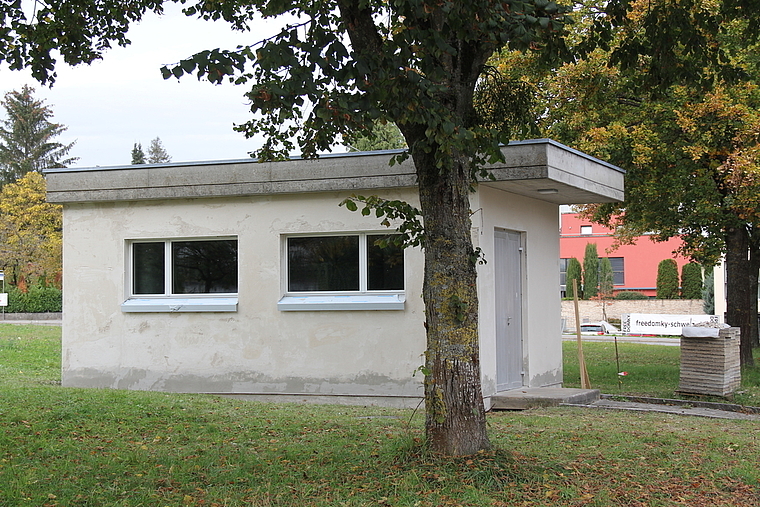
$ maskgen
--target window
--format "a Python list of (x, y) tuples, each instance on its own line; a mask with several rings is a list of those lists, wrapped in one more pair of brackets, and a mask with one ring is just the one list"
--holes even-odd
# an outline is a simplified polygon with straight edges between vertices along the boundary
[(609, 257), (613, 273), (613, 285), (625, 285), (624, 272), (624, 257)]
[(238, 284), (238, 239), (183, 239), (178, 240), (138, 240), (129, 242), (128, 299), (122, 306), (123, 311), (236, 311)]
[(584, 226), (580, 226), (580, 234), (583, 235), (591, 235), (592, 233), (592, 226), (590, 225), (582, 225)]
[(563, 290), (566, 283), (567, 267), (569, 259), (567, 258), (561, 258), (560, 261), (560, 285)]
[(285, 239), (286, 285), (286, 294), (277, 306), (282, 310), (372, 309), (403, 309), (404, 271), (404, 250), (389, 240), (392, 236), (381, 234), (353, 234), (349, 235), (289, 237)]

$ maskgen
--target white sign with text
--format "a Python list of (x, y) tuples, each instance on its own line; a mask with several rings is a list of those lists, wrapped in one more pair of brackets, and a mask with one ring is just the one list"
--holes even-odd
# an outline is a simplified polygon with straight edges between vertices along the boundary
[(683, 327), (691, 327), (701, 323), (718, 323), (720, 319), (715, 315), (681, 315), (659, 314), (623, 314), (621, 318), (621, 329), (623, 333), (640, 334), (667, 335), (681, 335)]

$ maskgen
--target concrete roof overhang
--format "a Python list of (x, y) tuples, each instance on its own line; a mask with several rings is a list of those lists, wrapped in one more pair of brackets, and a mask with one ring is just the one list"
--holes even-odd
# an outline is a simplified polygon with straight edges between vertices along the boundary
[[(220, 161), (82, 168), (59, 168), (46, 170), (48, 201), (54, 203), (70, 203), (151, 200), (253, 195), (294, 194), (310, 192), (376, 190), (386, 188), (406, 188), (416, 186), (416, 176), (411, 159), (391, 167), (388, 162), (397, 150), (324, 155), (312, 160), (294, 158), (288, 161), (260, 163), (252, 159)], [(511, 143), (503, 148), (505, 161), (488, 167), (495, 178), (482, 180), (479, 184), (558, 204), (579, 204), (622, 201), (624, 196), (624, 170), (551, 140), (541, 139)]]

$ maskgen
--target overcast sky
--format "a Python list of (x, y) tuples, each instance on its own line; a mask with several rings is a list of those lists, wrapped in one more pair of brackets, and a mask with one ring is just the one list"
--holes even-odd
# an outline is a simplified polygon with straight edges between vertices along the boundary
[[(68, 126), (68, 131), (57, 139), (61, 142), (77, 141), (71, 154), (80, 158), (73, 166), (86, 167), (130, 164), (133, 144), (139, 141), (146, 152), (151, 140), (158, 136), (174, 162), (247, 158), (248, 152), (260, 147), (260, 141), (244, 139), (243, 134), (232, 131), (233, 124), (245, 123), (251, 116), (243, 95), (247, 87), (228, 84), (214, 85), (191, 76), (175, 79), (163, 80), (159, 68), (165, 64), (171, 64), (204, 49), (234, 49), (237, 45), (254, 43), (276, 32), (276, 21), (258, 22), (250, 33), (233, 32), (227, 24), (199, 20), (182, 15), (174, 5), (167, 5), (174, 11), (160, 17), (152, 15), (130, 29), (128, 36), (133, 43), (125, 48), (117, 47), (106, 53), (102, 61), (71, 68), (62, 63), (58, 68), (58, 78), (52, 88), (44, 87), (32, 79), (29, 73), (12, 71), (0, 66), (0, 93), (17, 90), (27, 83), (36, 89), (35, 98), (44, 99), (54, 112), (53, 121)], [(5, 111), (0, 109), (0, 117), (5, 118)]]

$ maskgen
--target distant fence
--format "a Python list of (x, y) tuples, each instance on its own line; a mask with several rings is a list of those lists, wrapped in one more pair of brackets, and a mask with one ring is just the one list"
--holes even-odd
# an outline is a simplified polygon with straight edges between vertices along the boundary
[[(623, 314), (671, 314), (694, 315), (704, 314), (702, 300), (668, 299), (648, 299), (646, 300), (617, 300), (597, 301), (583, 300), (579, 301), (579, 314), (581, 323), (601, 321), (606, 313), (607, 319), (620, 319)], [(571, 330), (575, 328), (575, 317), (573, 301), (562, 300), (562, 318), (565, 323), (565, 328)]]

